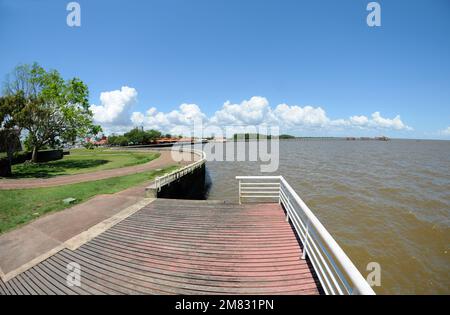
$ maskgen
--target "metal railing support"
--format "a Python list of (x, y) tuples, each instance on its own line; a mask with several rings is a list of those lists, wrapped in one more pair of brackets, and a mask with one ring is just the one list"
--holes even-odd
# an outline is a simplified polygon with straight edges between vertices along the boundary
[(241, 205), (242, 204), (241, 201), (241, 180), (239, 180), (239, 204)]
[(309, 222), (306, 227), (305, 239), (303, 243), (303, 250), (302, 257), (300, 257), (304, 260), (306, 259), (307, 251), (308, 242), (309, 234)]
[[(286, 216), (285, 221), (288, 222), (289, 222), (289, 211), (287, 207), (286, 208)], [(280, 205), (281, 203), (281, 185), (280, 187)], [(288, 199), (288, 204), (290, 200), (289, 201), (289, 196)]]

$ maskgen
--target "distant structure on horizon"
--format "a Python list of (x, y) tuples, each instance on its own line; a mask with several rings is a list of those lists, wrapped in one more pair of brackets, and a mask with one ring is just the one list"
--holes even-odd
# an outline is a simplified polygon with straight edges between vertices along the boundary
[(346, 140), (354, 141), (357, 140), (362, 140), (366, 141), (371, 140), (384, 141), (388, 141), (391, 139), (385, 136), (380, 136), (378, 137), (373, 137), (375, 138), (367, 137), (358, 137), (360, 138), (354, 137), (346, 137)]

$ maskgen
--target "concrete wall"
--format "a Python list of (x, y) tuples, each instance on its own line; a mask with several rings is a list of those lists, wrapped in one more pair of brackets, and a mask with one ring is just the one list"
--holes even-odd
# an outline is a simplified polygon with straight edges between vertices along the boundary
[(161, 190), (157, 192), (157, 198), (180, 199), (194, 199), (201, 200), (206, 199), (206, 188), (205, 175), (206, 167), (204, 163), (202, 166), (198, 168), (165, 186), (161, 187)]

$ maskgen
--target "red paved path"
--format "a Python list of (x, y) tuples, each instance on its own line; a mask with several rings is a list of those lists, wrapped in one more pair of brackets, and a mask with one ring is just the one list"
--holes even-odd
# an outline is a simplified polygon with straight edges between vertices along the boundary
[[(172, 151), (158, 151), (162, 154), (160, 157), (147, 163), (133, 166), (107, 170), (98, 171), (89, 173), (69, 175), (65, 175), (49, 178), (39, 179), (41, 178), (19, 179), (0, 179), (0, 189), (6, 190), (9, 189), (22, 189), (29, 188), (48, 187), (64, 185), (90, 181), (134, 174), (166, 167), (173, 165), (178, 164), (172, 157)], [(190, 164), (187, 162), (182, 162), (182, 164)], [(177, 153), (180, 154), (190, 154), (188, 153)]]

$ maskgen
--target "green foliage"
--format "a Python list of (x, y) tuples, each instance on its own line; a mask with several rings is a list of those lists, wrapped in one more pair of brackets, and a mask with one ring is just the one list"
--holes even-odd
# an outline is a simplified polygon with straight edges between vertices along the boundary
[(94, 144), (90, 142), (87, 142), (83, 144), (84, 148), (91, 150), (92, 150), (96, 147), (95, 146)]
[(47, 213), (61, 210), (73, 206), (73, 204), (65, 204), (61, 201), (66, 198), (75, 198), (77, 203), (83, 202), (96, 195), (103, 194), (112, 194), (130, 187), (144, 183), (164, 174), (175, 170), (178, 166), (171, 166), (162, 170), (136, 174), (88, 182), (59, 186), (46, 188), (7, 190), (0, 190), (0, 198), (2, 201), (0, 204), (0, 233), (3, 233), (25, 223), (29, 222)]
[(135, 128), (131, 130), (124, 134), (124, 136), (128, 141), (129, 143), (133, 145), (140, 144), (144, 144), (148, 142), (149, 138), (146, 132), (143, 130), (139, 128)]
[(154, 141), (162, 136), (161, 132), (152, 129), (152, 130), (145, 131), (142, 129), (138, 128), (134, 128), (128, 132), (123, 135), (128, 141), (129, 144), (139, 145), (140, 144), (148, 144), (154, 142)]
[(270, 140), (272, 137), (271, 135), (257, 134), (259, 133), (253, 134), (255, 133), (245, 133), (243, 134), (234, 134), (233, 137), (234, 141), (244, 140), (245, 141), (253, 140), (266, 139)]
[(162, 133), (160, 131), (151, 129), (152, 130), (145, 131), (140, 128), (134, 128), (123, 135), (112, 135), (108, 137), (108, 144), (112, 146), (142, 145), (154, 143), (158, 139), (162, 137)]
[(19, 114), (23, 109), (25, 103), (26, 102), (22, 91), (14, 95), (9, 95), (0, 97), (0, 152), (6, 152), (7, 159), (4, 165), (4, 169), (0, 172), (6, 176), (11, 176), (11, 168), (13, 157), (13, 153), (22, 149), (20, 141), (21, 126), (18, 117)]
[(160, 153), (148, 152), (122, 151), (97, 148), (92, 149), (75, 149), (70, 151), (70, 155), (65, 156), (64, 159), (42, 163), (30, 163), (15, 165), (13, 167), (13, 178), (45, 178), (63, 175), (70, 175), (118, 168), (130, 166), (146, 163), (160, 156)]
[(296, 137), (291, 135), (285, 134), (283, 134), (279, 136), (279, 139), (295, 139)]
[[(16, 97), (20, 102), (19, 109), (12, 114), (16, 124), (28, 132), (27, 144), (33, 148), (34, 153), (44, 146), (54, 147), (66, 143), (74, 142), (79, 137), (100, 132), (101, 127), (94, 125), (92, 119), (93, 115), (89, 108), (88, 95), (89, 97), (88, 87), (78, 78), (64, 80), (56, 70), (47, 71), (36, 63), (29, 65), (19, 65), (9, 76), (4, 88), (4, 95), (11, 97)], [(35, 153), (32, 160), (36, 160)]]
[(152, 129), (145, 132), (148, 134), (148, 135), (150, 142), (153, 142), (160, 138), (161, 138), (162, 134), (161, 132), (157, 130)]
[(233, 136), (233, 140), (236, 141), (241, 140), (239, 141), (245, 140), (243, 141), (256, 140), (261, 140), (259, 139), (269, 140), (273, 138), (276, 139), (276, 138), (281, 139), (293, 139), (297, 138), (291, 135), (285, 134), (284, 134), (277, 136), (268, 135), (255, 133), (245, 133), (243, 134), (234, 134)]
[(108, 144), (112, 146), (127, 146), (128, 144), (128, 139), (124, 136), (119, 136), (113, 135), (109, 137), (108, 138)]

